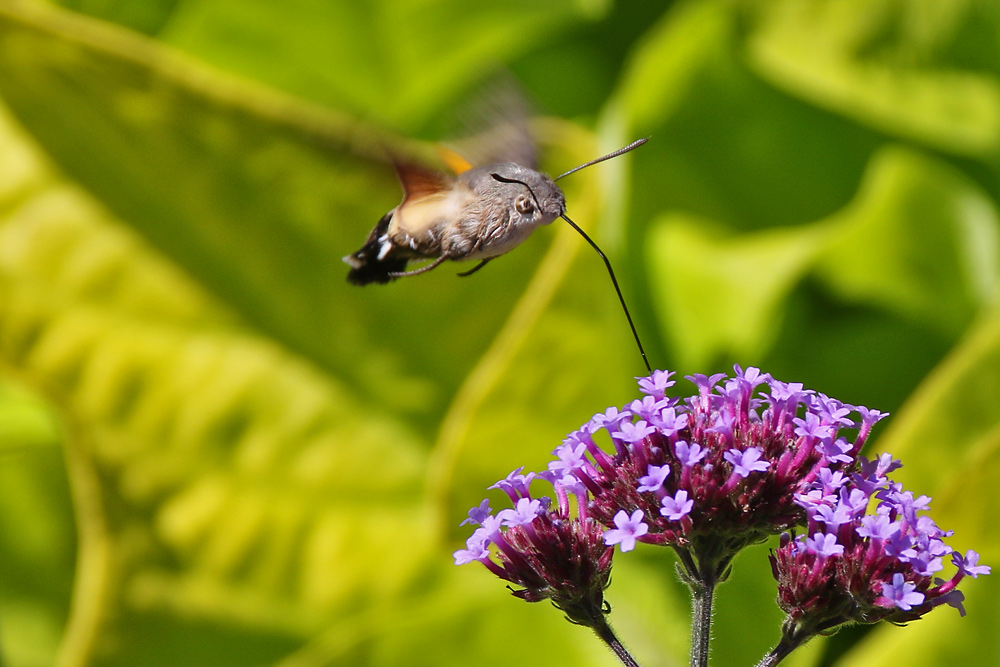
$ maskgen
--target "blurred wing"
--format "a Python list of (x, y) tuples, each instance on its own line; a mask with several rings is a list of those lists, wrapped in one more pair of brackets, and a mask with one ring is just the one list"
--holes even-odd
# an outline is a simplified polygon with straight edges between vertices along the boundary
[(396, 171), (404, 192), (404, 204), (415, 200), (442, 195), (451, 189), (454, 179), (438, 171), (410, 162), (396, 162)]
[(475, 167), (465, 157), (443, 145), (438, 145), (438, 153), (445, 164), (456, 176)]
[(459, 113), (459, 118), (464, 138), (448, 142), (448, 146), (468, 163), (478, 166), (503, 162), (512, 162), (534, 169), (537, 163), (535, 142), (529, 128), (533, 110), (524, 91), (510, 76), (491, 83), (479, 93), (475, 95), (465, 109)]
[[(475, 195), (469, 188), (448, 175), (417, 166), (397, 164), (397, 171), (404, 190), (404, 199), (393, 216), (389, 228), (390, 237), (402, 232), (418, 241), (424, 241), (425, 234), (433, 237), (440, 232), (434, 232), (459, 220)], [(433, 242), (433, 238), (427, 238), (427, 242)]]
[(463, 201), (458, 197), (458, 193), (440, 193), (417, 198), (410, 198), (396, 210), (389, 227), (389, 234), (393, 237), (402, 232), (420, 242), (432, 239), (438, 230), (447, 225), (449, 221), (456, 219), (461, 211)]

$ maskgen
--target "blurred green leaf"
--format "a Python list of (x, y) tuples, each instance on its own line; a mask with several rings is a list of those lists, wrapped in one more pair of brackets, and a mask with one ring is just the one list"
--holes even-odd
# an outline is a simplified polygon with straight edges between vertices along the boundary
[(14, 384), (0, 381), (0, 455), (16, 453), (20, 450), (38, 447), (51, 447), (59, 444), (61, 437), (58, 427), (47, 405), (39, 398), (26, 393), (22, 388)]
[(51, 412), (43, 402), (15, 385), (6, 382), (0, 385), (0, 556), (0, 616), (3, 620), (2, 648), (5, 658), (13, 665), (42, 666), (54, 663), (68, 614), (75, 548), (73, 509), (67, 486), (60, 443), (61, 435)]
[(685, 367), (704, 367), (724, 355), (742, 359), (760, 357), (771, 346), (782, 319), (782, 309), (789, 292), (827, 242), (832, 232), (828, 225), (760, 232), (749, 238), (728, 238), (724, 235), (711, 235), (709, 224), (680, 217), (665, 216), (650, 229), (647, 260), (663, 332), (677, 350), (678, 362)]
[(844, 2), (786, 0), (755, 3), (752, 14), (753, 34), (747, 45), (751, 64), (769, 81), (818, 105), (846, 115), (886, 133), (914, 139), (941, 150), (985, 159), (995, 166), (1000, 144), (1000, 85), (995, 76), (1000, 65), (996, 50), (1000, 41), (995, 33), (973, 43), (988, 60), (993, 74), (978, 71), (984, 62), (972, 68), (956, 67), (953, 58), (970, 44), (969, 35), (977, 33), (985, 37), (978, 22), (985, 16), (997, 20), (996, 4), (985, 0), (948, 3), (922, 1), (901, 3), (890, 0), (851, 0)]
[(348, 2), (312, 2), (305, 0), (281, 3), (239, 0), (198, 0), (180, 4), (160, 37), (166, 42), (224, 69), (259, 80), (302, 97), (412, 131), (434, 113), (456, 102), (456, 95), (479, 81), (485, 72), (570, 28), (574, 23), (601, 15), (608, 4), (606, 0), (560, 0), (542, 3), (522, 0), (500, 4), (482, 3), (457, 5), (447, 0)]
[[(231, 317), (78, 191), (57, 180), (37, 159), (4, 200), (0, 234), (0, 347), (7, 362), (60, 403), (73, 426), (67, 461), (80, 533), (78, 595), (62, 649), (63, 660), (86, 665), (99, 656), (107, 664), (174, 664), (211, 657), (212, 664), (242, 664), (250, 654), (279, 656), (303, 640), (303, 632), (329, 624), (333, 612), (357, 607), (371, 588), (390, 594), (408, 585), (429, 546), (417, 530), (410, 539), (411, 567), (373, 567), (374, 553), (392, 553), (378, 541), (427, 522), (426, 511), (412, 497), (420, 491), (420, 444), (401, 426), (358, 405), (344, 387), (271, 345), (240, 330)], [(256, 638), (234, 652), (233, 637), (252, 629)], [(376, 494), (361, 515), (352, 507), (370, 492)], [(9, 126), (4, 126), (3, 145), (19, 142)], [(368, 545), (361, 553), (348, 548), (353, 541)], [(374, 476), (385, 457), (394, 463)]]
[(674, 5), (638, 44), (610, 105), (622, 118), (625, 135), (654, 136), (652, 141), (634, 154), (628, 209), (632, 258), (641, 261), (648, 227), (660, 214), (677, 209), (701, 219), (711, 219), (744, 231), (809, 222), (830, 215), (851, 199), (878, 138), (871, 132), (801, 102), (764, 83), (746, 65), (742, 47), (739, 17), (730, 2), (712, 0), (705, 2), (685, 2)]
[(126, 26), (147, 34), (155, 34), (161, 31), (175, 13), (178, 0), (146, 0), (142, 2), (131, 2), (120, 0), (56, 0), (56, 3), (65, 8)]
[(60, 0), (65, 7), (145, 32), (210, 64), (309, 100), (412, 131), (432, 115), (458, 101), (456, 96), (481, 79), (484, 69), (494, 69), (582, 22), (596, 20), (608, 10), (608, 0), (561, 0), (543, 3), (518, 0), (500, 6), (487, 3), (456, 5), (452, 0), (372, 1), (363, 3), (296, 0), (275, 3), (264, 0), (207, 0), (124, 3), (111, 0)]
[(979, 308), (1000, 289), (1000, 224), (988, 198), (973, 183), (945, 165), (911, 152), (890, 148), (876, 156), (854, 202), (828, 220), (792, 229), (777, 229), (738, 238), (712, 232), (712, 224), (667, 216), (653, 224), (647, 248), (660, 319), (684, 366), (701, 367), (722, 356), (740, 359), (759, 358), (772, 344), (783, 317), (782, 308), (794, 286), (814, 271), (842, 300), (882, 307), (953, 337), (963, 331)]
[(988, 196), (965, 175), (932, 158), (912, 151), (890, 148), (876, 155), (856, 200), (831, 222), (842, 227), (818, 266), (820, 275), (846, 301), (868, 302), (892, 310), (952, 337), (961, 335), (981, 306), (990, 302), (1000, 290), (1000, 221)]

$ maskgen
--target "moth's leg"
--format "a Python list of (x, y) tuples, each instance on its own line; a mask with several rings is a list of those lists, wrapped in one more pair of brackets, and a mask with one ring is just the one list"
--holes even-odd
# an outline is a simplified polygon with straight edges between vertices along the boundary
[(442, 256), (435, 259), (432, 263), (415, 270), (402, 272), (391, 272), (387, 274), (393, 278), (397, 278), (413, 276), (428, 272), (438, 266), (448, 258), (444, 256)]
[(476, 266), (471, 269), (467, 271), (461, 272), (457, 274), (460, 277), (466, 277), (471, 275), (479, 270), (485, 266), (489, 262), (495, 258), (489, 258), (480, 261)]

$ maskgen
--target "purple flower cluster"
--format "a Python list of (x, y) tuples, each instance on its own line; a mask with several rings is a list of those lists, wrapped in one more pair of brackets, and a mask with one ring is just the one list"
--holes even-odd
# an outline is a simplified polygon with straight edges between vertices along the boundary
[[(696, 560), (709, 558), (722, 566), (742, 548), (801, 523), (806, 517), (795, 497), (807, 491), (815, 479), (845, 474), (852, 466), (874, 424), (885, 415), (860, 407), (850, 406), (796, 384), (780, 382), (754, 368), (736, 368), (735, 377), (694, 375), (687, 378), (697, 387), (697, 395), (682, 400), (665, 396), (674, 383), (669, 372), (659, 371), (638, 380), (644, 397), (598, 414), (566, 439), (548, 468), (556, 486), (578, 493), (581, 504), (586, 502), (580, 492), (590, 493), (589, 515), (609, 528), (606, 540), (627, 552), (638, 541), (688, 550)], [(596, 437), (604, 431), (615, 452), (608, 453), (597, 444)]]
[[(479, 526), (455, 557), (456, 564), (478, 561), (499, 577), (521, 588), (513, 594), (528, 601), (550, 600), (574, 622), (594, 628), (617, 652), (619, 647), (603, 617), (608, 610), (602, 595), (609, 583), (614, 544), (627, 553), (640, 542), (672, 547), (679, 556), (682, 576), (691, 588), (696, 606), (703, 597), (709, 601), (716, 584), (728, 577), (732, 559), (742, 548), (782, 533), (780, 547), (770, 557), (782, 607), (787, 614), (782, 641), (769, 657), (771, 665), (810, 637), (848, 622), (909, 621), (946, 602), (964, 612), (958, 584), (964, 577), (990, 573), (973, 550), (961, 557), (942, 541), (949, 535), (924, 514), (930, 498), (915, 498), (886, 476), (901, 465), (886, 455), (872, 462), (859, 455), (874, 425), (886, 415), (877, 411), (846, 404), (797, 384), (780, 382), (754, 368), (735, 367), (735, 377), (691, 375), (697, 393), (682, 400), (665, 395), (674, 384), (669, 371), (658, 371), (637, 380), (644, 397), (596, 415), (564, 440), (545, 472), (522, 474), (520, 468), (494, 486), (507, 494), (514, 506), (493, 516), (487, 501), (470, 511), (467, 521)], [(528, 488), (535, 479), (552, 484), (554, 497), (533, 497)], [(949, 581), (934, 578), (948, 556), (958, 571)], [(803, 526), (806, 532), (796, 537), (787, 532)]]
[[(532, 603), (548, 599), (574, 622), (591, 627), (604, 626), (603, 616), (609, 611), (603, 600), (603, 592), (610, 582), (613, 548), (605, 544), (603, 526), (581, 514), (574, 517), (564, 492), (555, 508), (548, 497), (533, 498), (528, 488), (534, 479), (546, 479), (548, 475), (522, 474), (521, 467), (490, 488), (499, 488), (509, 496), (515, 507), (493, 514), (486, 499), (470, 512), (464, 522), (479, 525), (462, 549), (454, 553), (456, 565), (479, 561), (497, 576), (522, 588), (512, 591), (514, 595)], [(491, 545), (496, 547), (495, 560), (490, 550)]]
[[(858, 469), (850, 474), (823, 474), (795, 499), (806, 512), (808, 519), (805, 535), (782, 534), (781, 546), (771, 557), (772, 569), (779, 588), (779, 604), (788, 615), (787, 622), (814, 634), (848, 622), (874, 623), (885, 618), (895, 623), (914, 620), (942, 603), (953, 605), (964, 615), (963, 594), (955, 587), (967, 575), (973, 577), (991, 572), (989, 567), (978, 565), (979, 554), (971, 550), (963, 557), (942, 541), (952, 533), (939, 528), (929, 516), (920, 514), (929, 509), (930, 497), (915, 497), (886, 476), (902, 465), (887, 454), (870, 462), (862, 457)], [(934, 578), (948, 556), (958, 570), (949, 581)], [(875, 500), (875, 513), (866, 511)]]

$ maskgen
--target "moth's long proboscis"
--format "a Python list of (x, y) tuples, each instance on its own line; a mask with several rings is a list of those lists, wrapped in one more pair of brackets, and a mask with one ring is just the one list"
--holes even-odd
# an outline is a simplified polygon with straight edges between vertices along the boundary
[(649, 138), (645, 137), (637, 140), (628, 145), (613, 152), (585, 163), (567, 171), (555, 178), (554, 181), (557, 181), (562, 178), (585, 168), (616, 157), (628, 152), (647, 142)]
[[(652, 369), (648, 361), (647, 356), (614, 272), (610, 261), (597, 244), (574, 222), (569, 218), (563, 209), (560, 215), (576, 232), (580, 234), (599, 255), (604, 262), (627, 320), (633, 336), (647, 371), (652, 375)], [(560, 175), (555, 180), (559, 179), (589, 166), (614, 158), (630, 151), (648, 141), (648, 137), (639, 139), (626, 146), (606, 155), (583, 164)], [(526, 187), (534, 200), (537, 208), (542, 208), (532, 188), (522, 181), (505, 177), (493, 172), (492, 177), (498, 181), (506, 183), (518, 183)]]
[[(648, 372), (652, 375), (652, 370), (647, 358), (646, 354), (618, 283), (611, 264), (609, 260), (596, 243), (575, 223), (563, 212), (560, 216), (589, 243), (600, 256), (604, 262), (617, 294), (634, 338)], [(605, 157), (614, 157), (614, 154)], [(627, 149), (622, 149), (619, 153), (624, 151)]]

